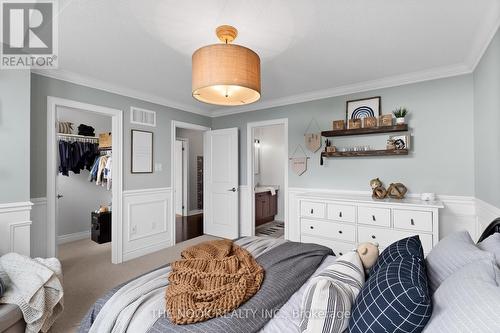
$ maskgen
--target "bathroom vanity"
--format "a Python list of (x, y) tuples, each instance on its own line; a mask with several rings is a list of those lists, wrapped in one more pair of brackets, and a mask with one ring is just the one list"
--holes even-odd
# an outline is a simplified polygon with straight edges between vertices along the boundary
[(274, 196), (271, 191), (268, 187), (257, 187), (255, 190), (255, 225), (258, 226), (268, 222), (274, 221), (278, 208), (277, 198), (278, 196), (278, 189), (274, 188), (275, 194)]

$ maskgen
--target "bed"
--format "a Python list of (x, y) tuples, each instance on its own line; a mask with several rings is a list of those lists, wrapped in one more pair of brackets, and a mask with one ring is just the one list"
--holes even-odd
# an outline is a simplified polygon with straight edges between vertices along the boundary
[[(229, 316), (217, 317), (204, 322), (186, 325), (175, 325), (171, 323), (163, 311), (165, 286), (157, 289), (155, 295), (146, 300), (136, 301), (127, 301), (128, 306), (121, 304), (121, 311), (116, 311), (113, 306), (118, 298), (117, 294), (126, 289), (128, 285), (141, 278), (130, 281), (111, 290), (94, 304), (82, 321), (79, 332), (126, 331), (164, 332), (300, 332), (300, 319), (297, 315), (300, 310), (301, 302), (308, 280), (336, 261), (335, 254), (328, 248), (314, 244), (304, 244), (279, 240), (273, 240), (269, 238), (250, 237), (237, 240), (237, 244), (245, 248), (256, 257), (257, 262), (265, 269), (266, 277), (260, 291)], [(490, 224), (481, 236), (481, 240), (496, 232), (500, 232), (500, 218)], [(170, 269), (168, 265), (149, 273), (159, 273), (163, 275)], [(120, 312), (128, 313), (125, 317)], [(103, 320), (108, 322), (103, 325)]]
[[(168, 265), (128, 282), (113, 289), (97, 301), (91, 308), (82, 321), (79, 332), (125, 331), (172, 332), (283, 332), (285, 328), (287, 332), (299, 331), (297, 313), (299, 309), (303, 291), (307, 281), (310, 277), (335, 261), (334, 253), (329, 248), (314, 244), (305, 244), (269, 238), (251, 237), (245, 237), (235, 242), (248, 250), (265, 270), (265, 278), (260, 290), (251, 298), (228, 316), (218, 317), (200, 323), (185, 325), (173, 325), (164, 313), (164, 302), (165, 286), (155, 289), (146, 299), (139, 300), (140, 304), (131, 305), (138, 300), (130, 299), (123, 302), (135, 308), (133, 315), (123, 315), (128, 305), (121, 304), (119, 293), (126, 294), (128, 286), (150, 274), (150, 276), (141, 282), (150, 281), (157, 276), (162, 276), (165, 280), (169, 269)], [(113, 302), (120, 305), (109, 306)], [(107, 314), (99, 316), (101, 312)]]

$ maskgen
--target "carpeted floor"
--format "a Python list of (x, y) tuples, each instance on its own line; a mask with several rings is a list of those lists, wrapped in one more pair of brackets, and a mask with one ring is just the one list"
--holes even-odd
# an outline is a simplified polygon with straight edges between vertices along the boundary
[(111, 264), (111, 243), (99, 245), (90, 240), (83, 240), (61, 245), (59, 249), (59, 258), (62, 263), (64, 279), (64, 311), (50, 331), (64, 333), (76, 331), (82, 318), (93, 303), (107, 291), (116, 286), (137, 276), (178, 259), (182, 250), (201, 241), (216, 239), (216, 237), (204, 235), (178, 244), (170, 248), (117, 265)]

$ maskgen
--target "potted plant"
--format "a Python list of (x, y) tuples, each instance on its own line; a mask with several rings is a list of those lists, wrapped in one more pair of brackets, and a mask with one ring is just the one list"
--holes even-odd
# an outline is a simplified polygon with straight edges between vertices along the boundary
[(399, 125), (405, 124), (405, 118), (408, 113), (408, 110), (404, 107), (399, 107), (399, 108), (393, 111), (393, 113), (396, 118), (396, 124)]

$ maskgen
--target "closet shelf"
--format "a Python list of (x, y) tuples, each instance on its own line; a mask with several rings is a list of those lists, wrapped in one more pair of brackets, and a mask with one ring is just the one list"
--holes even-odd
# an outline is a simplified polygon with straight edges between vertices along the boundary
[(408, 149), (398, 149), (390, 150), (384, 149), (386, 150), (379, 150), (357, 151), (335, 152), (331, 153), (323, 152), (321, 154), (322, 157), (347, 157), (370, 156), (391, 156), (408, 155)]
[(408, 127), (407, 123), (402, 125), (398, 125), (379, 127), (368, 128), (350, 129), (340, 130), (324, 131), (320, 133), (324, 137), (352, 136), (355, 135), (377, 134), (408, 131)]
[(58, 133), (57, 132), (57, 136), (60, 137), (78, 138), (86, 139), (97, 140), (100, 138), (93, 136), (88, 136), (72, 134)]

